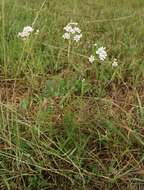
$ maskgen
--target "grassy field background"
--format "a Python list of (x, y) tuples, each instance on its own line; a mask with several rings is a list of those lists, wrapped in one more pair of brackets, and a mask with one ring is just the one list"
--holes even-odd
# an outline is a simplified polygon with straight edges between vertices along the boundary
[[(144, 0), (138, 0), (63, 0), (0, 0), (0, 7), (0, 89), (0, 190), (124, 190), (144, 190), (144, 90)], [(83, 36), (79, 43), (72, 45), (69, 53), (68, 42), (62, 38), (64, 26), (72, 20), (79, 23)], [(88, 59), (96, 42), (107, 48), (108, 58), (105, 64), (89, 64)], [(24, 42), (18, 38), (18, 34), (27, 24), (40, 31), (38, 35), (32, 35), (28, 41)], [(115, 56), (118, 60), (118, 68), (112, 68), (110, 62)]]

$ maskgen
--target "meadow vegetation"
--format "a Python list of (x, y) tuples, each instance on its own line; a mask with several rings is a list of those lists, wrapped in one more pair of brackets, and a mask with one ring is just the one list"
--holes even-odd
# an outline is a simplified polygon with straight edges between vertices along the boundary
[[(144, 190), (144, 185), (144, 0), (34, 0), (0, 0), (0, 7), (0, 120), (0, 190), (123, 190)], [(63, 39), (64, 32), (63, 28), (70, 22), (77, 22), (82, 34), (81, 38), (77, 43)], [(93, 64), (93, 57), (89, 60), (89, 56), (96, 52), (94, 44), (105, 47), (108, 55), (104, 64), (97, 58)], [(25, 26), (32, 26), (35, 31), (39, 30), (38, 34), (33, 33), (25, 41), (18, 36)], [(111, 62), (117, 58), (117, 64), (114, 68)]]

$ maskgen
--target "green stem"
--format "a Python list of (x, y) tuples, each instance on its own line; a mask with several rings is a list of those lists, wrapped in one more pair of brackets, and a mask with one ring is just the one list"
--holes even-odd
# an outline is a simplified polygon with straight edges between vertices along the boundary
[(69, 40), (68, 49), (68, 64), (70, 68), (70, 57), (71, 45), (71, 40)]

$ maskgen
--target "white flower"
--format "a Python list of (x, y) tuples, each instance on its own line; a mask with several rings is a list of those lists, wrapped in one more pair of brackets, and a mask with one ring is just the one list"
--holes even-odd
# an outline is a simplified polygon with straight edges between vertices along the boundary
[(97, 49), (99, 50), (96, 51), (96, 53), (99, 57), (100, 61), (104, 61), (106, 59), (107, 55), (107, 53), (105, 49), (107, 49), (105, 47), (101, 47)]
[(34, 29), (30, 26), (26, 26), (25, 28), (24, 26), (23, 32), (28, 33), (32, 33)]
[(70, 38), (70, 33), (64, 33), (63, 38), (69, 40)]
[(68, 24), (65, 28), (64, 26), (64, 30), (67, 32), (71, 33), (73, 31), (72, 26)]
[(78, 29), (80, 30), (78, 27), (71, 26), (73, 25), (70, 23), (68, 23), (64, 28), (65, 31), (69, 33), (75, 34), (76, 33)]
[(23, 31), (18, 33), (18, 37), (20, 37), (24, 40), (26, 40), (34, 30), (31, 26), (27, 26), (23, 28)]
[(95, 61), (95, 57), (92, 55), (90, 55), (90, 57), (88, 59), (90, 63), (93, 63)]
[(37, 36), (39, 33), (39, 29), (37, 29), (35, 33)]
[(30, 34), (30, 33), (23, 32), (19, 32), (18, 35), (19, 37), (24, 38), (28, 37)]
[(74, 27), (74, 31), (78, 33), (81, 33), (81, 31), (79, 27)]
[(75, 35), (73, 39), (75, 39), (73, 40), (77, 42), (81, 39), (82, 35), (83, 34), (78, 34), (80, 35)]
[(75, 34), (77, 32), (73, 29), (75, 28), (72, 28), (70, 33), (73, 34)]
[(79, 23), (71, 22), (69, 23), (63, 28), (65, 32), (63, 36), (64, 39), (70, 40), (71, 39), (77, 42), (81, 39), (82, 36), (80, 28), (77, 26), (78, 24)]
[(116, 58), (115, 58), (112, 64), (112, 67), (117, 67), (118, 66), (118, 62)]

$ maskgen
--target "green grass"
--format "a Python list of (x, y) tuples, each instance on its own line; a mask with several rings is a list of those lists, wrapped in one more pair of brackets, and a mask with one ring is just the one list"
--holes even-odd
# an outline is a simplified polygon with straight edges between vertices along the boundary
[[(144, 0), (91, 0), (87, 1), (83, 0), (51, 0), (0, 0), (0, 7), (0, 77), (0, 190), (118, 190), (144, 190), (144, 184), (144, 84), (144, 59), (143, 55), (144, 47)], [(83, 34), (81, 41), (77, 44), (72, 44), (69, 52), (68, 43), (62, 38), (63, 32), (63, 27), (71, 20), (78, 22)], [(108, 58), (105, 64), (94, 63), (90, 64), (87, 59), (92, 52), (94, 43), (107, 47)], [(39, 35), (33, 35), (24, 43), (17, 35), (25, 26), (33, 24), (33, 28), (41, 30)], [(111, 68), (111, 61), (115, 56), (118, 60), (118, 68)]]

